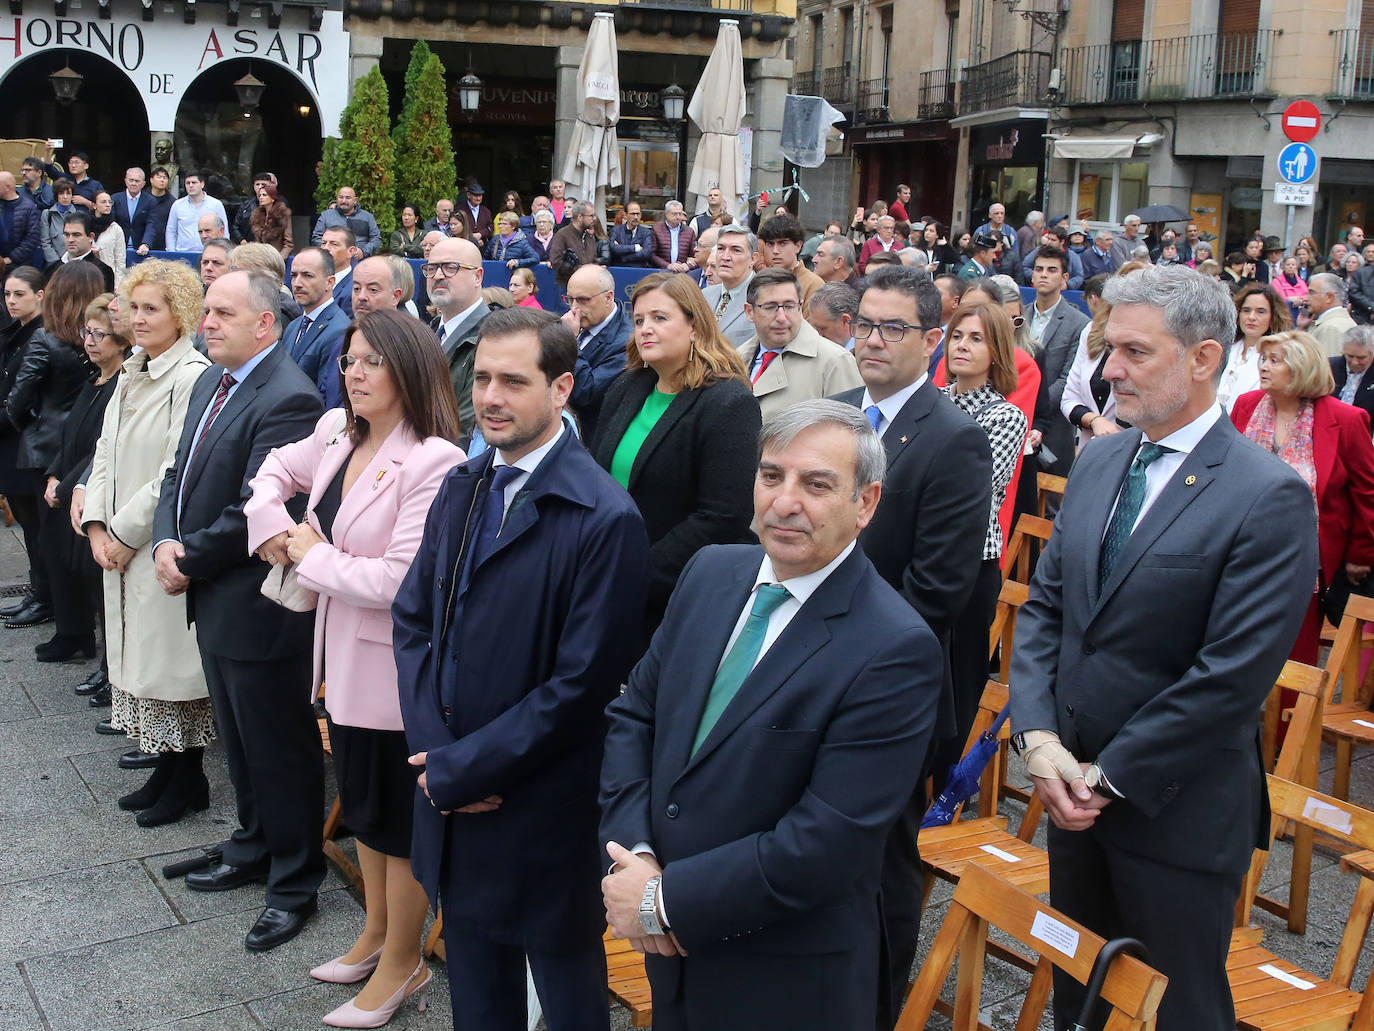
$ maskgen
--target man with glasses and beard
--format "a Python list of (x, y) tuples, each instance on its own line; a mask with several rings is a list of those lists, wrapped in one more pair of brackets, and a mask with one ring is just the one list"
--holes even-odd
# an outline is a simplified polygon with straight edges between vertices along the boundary
[(451, 377), (464, 434), (470, 436), (474, 429), (473, 384), (473, 364), (481, 325), (491, 311), (482, 296), (483, 265), (480, 252), (471, 241), (447, 238), (436, 243), (430, 253), (430, 259), (420, 267), (426, 281), (430, 301), (438, 311), (436, 331), (449, 363)]

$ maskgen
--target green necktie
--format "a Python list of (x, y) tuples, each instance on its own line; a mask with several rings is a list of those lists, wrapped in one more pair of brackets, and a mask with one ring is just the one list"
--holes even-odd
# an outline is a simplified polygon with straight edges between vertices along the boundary
[(1099, 590), (1105, 585), (1116, 562), (1128, 541), (1140, 512), (1147, 490), (1146, 468), (1163, 455), (1174, 453), (1175, 449), (1148, 442), (1143, 445), (1131, 466), (1102, 544), (1099, 574)]
[(753, 668), (762, 648), (771, 614), (790, 595), (785, 587), (774, 584), (763, 584), (758, 587), (749, 615), (740, 634), (719, 669), (712, 684), (692, 747), (692, 756), (696, 753)]

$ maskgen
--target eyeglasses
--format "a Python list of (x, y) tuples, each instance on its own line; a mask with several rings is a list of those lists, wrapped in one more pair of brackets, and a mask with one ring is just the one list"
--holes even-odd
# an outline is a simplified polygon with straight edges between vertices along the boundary
[(446, 278), (456, 277), (460, 271), (480, 271), (480, 266), (471, 265), (459, 262), (449, 262), (431, 263), (427, 262), (421, 265), (421, 273), (426, 278), (434, 278), (441, 271)]
[(82, 328), (80, 334), (83, 338), (89, 339), (98, 346), (102, 341), (113, 334), (104, 331), (87, 328)]
[(570, 306), (585, 307), (593, 302), (596, 298), (605, 294), (609, 294), (613, 291), (605, 290), (590, 296), (582, 297), (573, 296), (564, 294), (562, 297), (564, 303)]
[(338, 356), (337, 363), (341, 372), (346, 374), (354, 364), (361, 362), (365, 373), (369, 373), (381, 369), (385, 364), (385, 356), (376, 352), (361, 356), (350, 354), (345, 354)]
[(770, 317), (780, 312), (788, 316), (799, 313), (801, 309), (800, 304), (795, 302), (765, 302), (754, 305), (755, 308)]
[(897, 343), (903, 340), (907, 332), (914, 330), (923, 330), (922, 326), (906, 323), (902, 321), (892, 321), (877, 323), (857, 317), (850, 323), (856, 339), (866, 339), (877, 329), (882, 340), (889, 343)]

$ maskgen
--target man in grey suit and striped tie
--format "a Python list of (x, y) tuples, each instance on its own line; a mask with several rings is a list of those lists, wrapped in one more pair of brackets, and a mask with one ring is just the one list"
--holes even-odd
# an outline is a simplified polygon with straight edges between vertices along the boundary
[(743, 226), (734, 224), (719, 227), (716, 246), (718, 283), (705, 289), (703, 294), (717, 320), (721, 332), (738, 348), (747, 343), (755, 334), (755, 328), (745, 311), (749, 284), (753, 277), (753, 257), (757, 244), (757, 238)]

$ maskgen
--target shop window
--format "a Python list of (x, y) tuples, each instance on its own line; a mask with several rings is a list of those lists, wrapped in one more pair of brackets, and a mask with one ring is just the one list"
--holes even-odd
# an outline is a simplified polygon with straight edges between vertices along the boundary
[(980, 167), (975, 169), (975, 197), (980, 199), (975, 205), (975, 224), (982, 224), (986, 219), (987, 208), (994, 202), (1001, 202), (1006, 210), (1006, 224), (1015, 227), (1022, 226), (1027, 213), (1038, 206), (1038, 190), (1039, 168), (1035, 166), (1007, 166), (1003, 167)]
[(1124, 216), (1148, 203), (1148, 164), (1144, 162), (1082, 162), (1079, 167), (1075, 217), (1104, 222), (1119, 223)]

